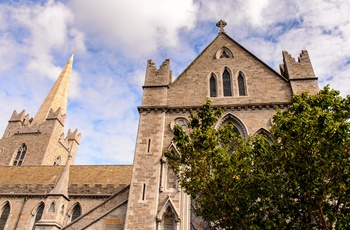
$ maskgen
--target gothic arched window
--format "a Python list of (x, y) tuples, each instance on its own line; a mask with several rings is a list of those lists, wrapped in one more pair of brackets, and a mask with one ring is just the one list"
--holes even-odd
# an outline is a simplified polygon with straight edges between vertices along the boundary
[(27, 147), (25, 143), (23, 143), (19, 148), (17, 152), (16, 156), (13, 162), (13, 166), (21, 166), (27, 150)]
[(247, 94), (246, 89), (245, 78), (242, 72), (239, 72), (238, 81), (239, 96), (246, 96)]
[(6, 204), (2, 206), (1, 211), (0, 209), (1, 214), (0, 219), (0, 229), (5, 229), (6, 223), (8, 219), (10, 212), (10, 206), (9, 202), (6, 202)]
[(226, 67), (223, 73), (223, 88), (224, 96), (232, 96), (232, 91), (231, 76), (228, 70), (227, 69)]
[(80, 204), (79, 203), (75, 205), (73, 209), (71, 217), (71, 221), (74, 221), (76, 219), (80, 216), (81, 216), (82, 211), (81, 208)]
[(217, 95), (217, 85), (216, 78), (214, 74), (212, 74), (210, 78), (210, 97), (216, 97)]
[(34, 230), (35, 228), (35, 224), (40, 220), (41, 220), (43, 212), (45, 206), (44, 203), (40, 203), (39, 207), (38, 205), (36, 209), (36, 211), (35, 209), (32, 213), (33, 222), (32, 220), (32, 225), (31, 229)]
[(169, 207), (168, 207), (166, 212), (164, 213), (163, 220), (163, 229), (166, 230), (174, 230), (176, 225), (175, 220), (175, 215), (173, 213), (171, 208)]
[(56, 211), (55, 204), (53, 201), (50, 205), (50, 206), (48, 210), (48, 212), (53, 212), (54, 213)]

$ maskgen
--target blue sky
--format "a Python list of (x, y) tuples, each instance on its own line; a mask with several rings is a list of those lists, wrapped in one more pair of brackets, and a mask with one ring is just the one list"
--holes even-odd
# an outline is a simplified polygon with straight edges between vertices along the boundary
[(227, 22), (226, 33), (278, 72), (278, 66), (282, 61), (281, 51), (286, 50), (297, 58), (302, 49), (308, 50), (321, 87), (328, 83), (333, 88), (340, 90), (343, 96), (350, 94), (350, 2), (346, 0), (205, 0), (149, 0), (145, 1), (131, 0), (78, 0), (54, 1), (0, 0), (0, 132), (3, 132), (14, 109), (21, 112), (24, 108), (33, 118), (75, 47), (76, 49), (70, 93), (69, 107), (67, 111), (66, 130), (77, 128), (83, 134), (75, 162), (77, 164), (132, 164), (138, 123), (137, 106), (141, 104), (142, 87), (147, 59), (153, 59), (159, 66), (165, 58), (170, 58), (174, 77), (178, 76), (186, 67), (217, 35), (218, 29), (215, 25), (221, 18)]

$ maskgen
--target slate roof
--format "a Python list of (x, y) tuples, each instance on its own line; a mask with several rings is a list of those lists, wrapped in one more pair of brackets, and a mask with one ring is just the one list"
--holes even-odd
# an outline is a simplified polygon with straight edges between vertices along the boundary
[[(129, 185), (131, 180), (132, 170), (132, 165), (86, 165), (70, 165), (69, 186), (69, 194), (111, 194)], [(53, 187), (59, 178), (63, 170), (64, 166), (0, 166), (0, 194), (11, 193), (48, 193)]]

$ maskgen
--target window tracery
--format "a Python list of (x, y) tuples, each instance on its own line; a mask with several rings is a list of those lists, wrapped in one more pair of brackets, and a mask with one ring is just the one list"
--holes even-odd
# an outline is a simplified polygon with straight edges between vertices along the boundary
[(15, 158), (13, 162), (13, 166), (21, 166), (23, 162), (27, 149), (27, 147), (25, 143), (23, 143), (19, 148), (17, 151), (16, 157)]

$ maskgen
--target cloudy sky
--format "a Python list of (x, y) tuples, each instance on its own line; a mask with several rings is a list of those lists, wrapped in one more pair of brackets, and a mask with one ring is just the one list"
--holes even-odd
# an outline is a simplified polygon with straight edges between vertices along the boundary
[(132, 164), (138, 121), (137, 106), (141, 104), (142, 87), (147, 59), (153, 59), (159, 66), (165, 58), (170, 58), (172, 71), (175, 77), (214, 39), (218, 32), (215, 23), (221, 19), (227, 22), (226, 33), (277, 71), (282, 59), (281, 51), (287, 50), (296, 58), (302, 49), (308, 50), (321, 87), (327, 84), (341, 91), (342, 95), (350, 94), (350, 2), (346, 0), (142, 0), (67, 0), (57, 1), (0, 0), (0, 134), (1, 136), (14, 109), (20, 112), (24, 109), (33, 117), (74, 49), (76, 49), (69, 105), (67, 113), (66, 130), (78, 128), (83, 135), (76, 159), (76, 164)]

